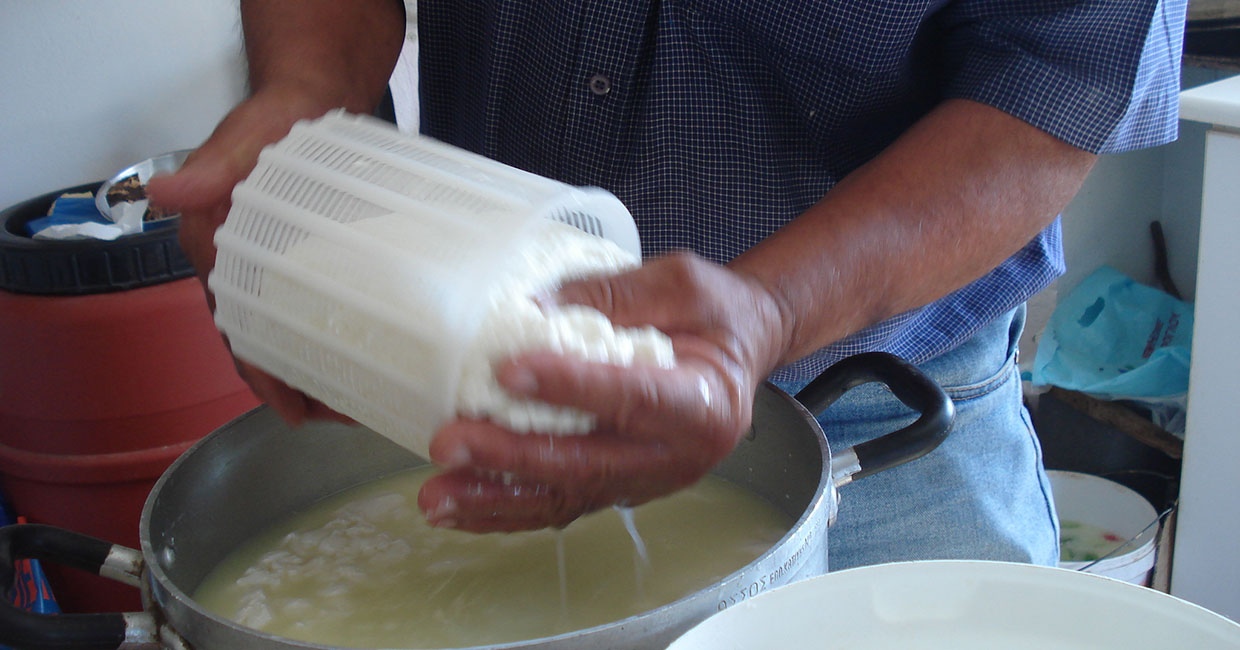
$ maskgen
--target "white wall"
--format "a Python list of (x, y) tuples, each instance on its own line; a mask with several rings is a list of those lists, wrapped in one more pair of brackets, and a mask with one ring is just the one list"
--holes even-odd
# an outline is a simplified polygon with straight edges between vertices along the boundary
[(1152, 264), (1153, 257), (1149, 234), (1149, 223), (1154, 220), (1164, 221), (1164, 229), (1175, 230), (1174, 224), (1167, 224), (1163, 218), (1161, 181), (1163, 153), (1159, 148), (1100, 157), (1089, 177), (1076, 197), (1064, 212), (1062, 219), (1067, 273), (1058, 282), (1059, 293), (1063, 295), (1099, 266), (1105, 264), (1112, 266), (1141, 282), (1151, 283), (1153, 279)]
[(236, 0), (0, 0), (0, 120), (0, 208), (64, 187), (101, 180), (138, 161), (163, 152), (198, 146), (218, 121), (243, 95), (245, 83)]
[[(1151, 149), (1101, 157), (1080, 192), (1063, 214), (1064, 243), (1067, 272), (1056, 284), (1060, 296), (1064, 295), (1100, 265), (1111, 265), (1141, 283), (1156, 286), (1153, 265), (1153, 250), (1148, 224), (1156, 219), (1161, 222), (1166, 236), (1170, 271), (1174, 282), (1187, 300), (1192, 300), (1196, 286), (1205, 126), (1181, 121), (1179, 139), (1171, 144)], [(1185, 67), (1182, 76), (1182, 85), (1185, 89), (1232, 75), (1234, 71)]]

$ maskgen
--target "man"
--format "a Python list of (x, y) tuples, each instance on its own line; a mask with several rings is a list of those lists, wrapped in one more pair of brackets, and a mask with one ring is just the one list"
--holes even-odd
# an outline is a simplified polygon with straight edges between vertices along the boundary
[[(749, 425), (754, 388), (769, 376), (791, 391), (841, 357), (868, 350), (890, 350), (922, 366), (957, 402), (957, 427), (938, 451), (910, 464), (867, 479), (845, 490), (830, 553), (833, 568), (898, 559), (965, 557), (1053, 563), (1058, 559), (1055, 514), (1013, 365), (1025, 301), (1063, 271), (1057, 215), (1080, 187), (1098, 153), (1163, 143), (1174, 136), (1182, 2), (925, 1), (919, 2), (729, 3), (725, 2), (521, 3), (423, 2), (418, 5), (422, 132), (533, 172), (614, 191), (635, 215), (648, 261), (639, 271), (565, 286), (556, 299), (596, 306), (620, 325), (653, 324), (674, 338), (676, 369), (618, 368), (532, 352), (497, 368), (501, 383), (512, 392), (597, 413), (599, 432), (569, 439), (513, 434), (485, 422), (456, 421), (438, 431), (430, 454), (446, 471), (424, 487), (419, 502), (434, 524), (480, 532), (566, 524), (582, 513), (617, 503), (638, 504), (692, 483), (726, 455)], [(368, 113), (379, 99), (403, 41), (402, 8), (395, 0), (356, 2), (252, 0), (241, 3), (253, 95), (227, 117), (180, 174), (150, 185), (154, 202), (183, 211), (182, 243), (202, 272), (211, 265), (210, 234), (227, 212), (227, 191), (249, 171), (261, 146), (282, 136), (293, 122), (338, 107)], [(907, 415), (876, 387), (854, 390), (820, 419), (837, 450), (898, 426)], [(239, 365), (256, 392), (292, 423), (331, 412), (254, 368)], [(511, 485), (483, 478), (496, 470), (517, 477)]]

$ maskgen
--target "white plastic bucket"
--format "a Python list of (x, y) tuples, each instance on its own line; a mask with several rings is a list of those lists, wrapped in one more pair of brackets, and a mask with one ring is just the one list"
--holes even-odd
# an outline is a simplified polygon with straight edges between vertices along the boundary
[(1159, 516), (1153, 506), (1138, 493), (1113, 481), (1089, 474), (1051, 469), (1048, 473), (1060, 522), (1077, 522), (1097, 526), (1114, 533), (1119, 539), (1114, 547), (1124, 547), (1103, 559), (1095, 561), (1060, 561), (1060, 567), (1110, 577), (1137, 585), (1148, 586), (1155, 561), (1155, 541), (1159, 526), (1153, 525)]
[(1011, 563), (972, 561), (922, 561), (875, 565), (839, 571), (771, 590), (711, 616), (670, 645), (668, 650), (836, 649), (967, 650), (1078, 650), (1182, 648), (1197, 650), (1240, 650), (1240, 625), (1194, 604), (1163, 593), (1095, 575), (1056, 568)]

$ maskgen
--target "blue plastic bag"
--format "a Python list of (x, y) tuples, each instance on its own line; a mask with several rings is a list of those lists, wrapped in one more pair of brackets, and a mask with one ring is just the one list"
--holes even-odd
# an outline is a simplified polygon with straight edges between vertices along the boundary
[(1193, 319), (1193, 306), (1154, 288), (1140, 284), (1115, 269), (1103, 266), (1089, 276), (1059, 302), (1039, 343), (1032, 370), (1033, 386), (1056, 386), (1085, 393), (1101, 399), (1133, 401), (1148, 408), (1155, 423), (1172, 432), (1182, 434), (1188, 387)]

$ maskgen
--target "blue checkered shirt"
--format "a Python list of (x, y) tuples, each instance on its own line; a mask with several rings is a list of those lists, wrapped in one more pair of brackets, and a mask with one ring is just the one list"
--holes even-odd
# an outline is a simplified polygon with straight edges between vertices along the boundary
[[(1166, 143), (1176, 137), (1180, 55), (1186, 0), (1122, 0), (853, 0), (784, 2), (691, 0), (578, 2), (422, 0), (418, 6), (422, 132), (501, 161), (572, 184), (602, 186), (628, 205), (638, 224), (646, 257), (684, 248), (723, 264), (789, 222), (945, 98), (965, 98), (995, 106), (1077, 147), (1101, 154)], [(953, 348), (991, 320), (1031, 297), (1064, 271), (1058, 220), (1021, 250), (980, 279), (930, 305), (890, 318), (776, 372), (775, 380), (795, 381), (815, 375), (841, 357), (883, 349), (919, 363)]]

